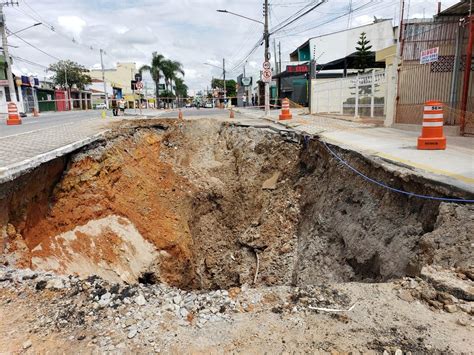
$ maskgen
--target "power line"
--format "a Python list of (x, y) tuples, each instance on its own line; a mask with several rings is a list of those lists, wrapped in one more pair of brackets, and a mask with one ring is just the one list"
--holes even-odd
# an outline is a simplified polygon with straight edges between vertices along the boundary
[(301, 18), (305, 16), (311, 12), (318, 7), (327, 2), (327, 0), (322, 0), (317, 4), (310, 8), (304, 12), (300, 14), (293, 19), (287, 23), (277, 26), (277, 28), (270, 32), (273, 34), (283, 29), (288, 26), (297, 21)]
[(24, 39), (18, 35), (8, 30), (9, 33), (19, 39), (26, 44), (37, 50), (42, 53), (58, 61), (62, 60), (61, 59), (55, 56), (50, 54), (36, 46), (29, 42)]
[[(296, 30), (298, 31), (282, 36), (276, 38), (283, 38), (289, 36), (296, 36), (301, 34), (315, 29), (325, 25), (331, 23), (348, 15), (350, 13), (346, 11), (346, 13), (323, 22), (311, 27), (302, 28), (303, 26), (307, 26), (308, 24), (302, 26), (298, 26), (291, 29), (286, 32), (289, 33)], [(376, 3), (378, 4), (373, 4), (374, 0), (372, 0), (367, 3), (360, 6), (352, 10), (352, 13), (356, 12), (363, 9), (367, 7), (372, 8), (371, 11), (383, 9), (389, 7), (396, 5), (394, 3), (386, 4)], [(379, 8), (373, 9), (372, 7), (376, 6)], [(302, 30), (297, 30), (299, 28)]]
[(12, 55), (12, 59), (13, 58), (18, 61), (24, 62), (31, 65), (43, 68), (46, 71), (53, 71), (49, 69), (50, 68), (42, 64), (37, 63), (27, 59), (25, 59), (15, 55)]

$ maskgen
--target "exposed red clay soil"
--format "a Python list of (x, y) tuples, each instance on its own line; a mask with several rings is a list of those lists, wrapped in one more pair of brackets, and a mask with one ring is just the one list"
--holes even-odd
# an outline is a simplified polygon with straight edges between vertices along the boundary
[[(21, 229), (23, 238), (30, 250), (41, 244), (43, 249), (34, 253), (36, 257), (48, 257), (55, 246), (50, 244), (51, 237), (71, 230), (92, 220), (96, 220), (109, 215), (126, 216), (136, 227), (145, 239), (152, 243), (159, 250), (164, 250), (170, 255), (162, 259), (161, 278), (174, 285), (188, 284), (193, 277), (190, 266), (191, 253), (190, 248), (191, 239), (186, 219), (187, 211), (182, 202), (187, 199), (193, 188), (186, 179), (175, 174), (171, 166), (160, 160), (160, 135), (145, 133), (138, 140), (120, 139), (96, 157), (84, 156), (70, 163), (69, 169), (55, 189), (49, 202), (44, 201), (39, 205), (51, 207), (48, 211), (38, 206), (34, 206), (39, 211), (28, 214), (28, 223)], [(96, 248), (103, 250), (102, 257), (108, 261), (114, 261), (114, 246), (120, 241), (109, 231), (96, 240)], [(81, 237), (72, 246), (80, 252), (88, 251), (81, 243)]]

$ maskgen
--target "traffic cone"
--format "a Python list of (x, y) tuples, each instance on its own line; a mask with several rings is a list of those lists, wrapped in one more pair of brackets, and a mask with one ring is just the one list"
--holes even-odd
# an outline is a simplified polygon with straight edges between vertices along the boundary
[(7, 125), (21, 125), (22, 123), (22, 121), (19, 115), (17, 107), (15, 103), (10, 102), (9, 104), (8, 102), (8, 114)]
[(179, 120), (183, 120), (183, 114), (181, 110), (182, 109), (179, 109), (178, 114), (178, 118)]
[(421, 136), (418, 139), (418, 144), (417, 146), (419, 150), (446, 150), (446, 138), (443, 131), (444, 118), (443, 109), (443, 103), (438, 101), (427, 101), (424, 107), (423, 124)]
[(38, 109), (37, 111), (35, 107), (33, 110), (33, 117), (39, 117), (39, 114)]
[(279, 117), (280, 120), (287, 120), (292, 119), (292, 115), (290, 111), (290, 104), (289, 99), (285, 98), (282, 102), (282, 108), (281, 113)]
[(232, 108), (230, 111), (230, 117), (231, 119), (235, 118), (234, 110)]

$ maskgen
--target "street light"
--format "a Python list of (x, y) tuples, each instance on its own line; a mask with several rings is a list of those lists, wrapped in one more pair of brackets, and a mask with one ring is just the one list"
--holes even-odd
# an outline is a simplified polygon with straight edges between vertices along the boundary
[[(217, 10), (217, 12), (229, 14), (246, 19), (250, 21), (259, 23), (264, 26), (263, 37), (265, 45), (265, 49), (264, 60), (265, 62), (270, 60), (269, 43), (270, 34), (269, 31), (269, 13), (268, 11), (269, 7), (268, 0), (264, 0), (264, 10), (265, 22), (250, 18), (246, 16), (225, 10)], [(267, 80), (265, 83), (265, 116), (268, 116), (270, 112), (270, 84)]]
[(265, 25), (264, 22), (254, 19), (250, 18), (246, 16), (242, 15), (232, 12), (229, 11), (224, 9), (219, 9), (215, 11), (222, 13), (226, 13), (243, 18), (251, 21), (259, 23), (263, 25)]
[(6, 36), (8, 37), (12, 35), (15, 35), (19, 33), (34, 27), (42, 25), (42, 24), (43, 23), (39, 22), (18, 31), (14, 32), (8, 32), (10, 33)]

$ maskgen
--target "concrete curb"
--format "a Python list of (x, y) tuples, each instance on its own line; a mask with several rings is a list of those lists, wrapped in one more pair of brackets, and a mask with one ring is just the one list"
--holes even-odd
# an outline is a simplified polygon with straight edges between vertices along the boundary
[(61, 147), (26, 160), (0, 168), (0, 184), (10, 181), (30, 171), (44, 163), (48, 162), (58, 157), (63, 156), (81, 148), (98, 140), (111, 130), (106, 130), (87, 138)]

